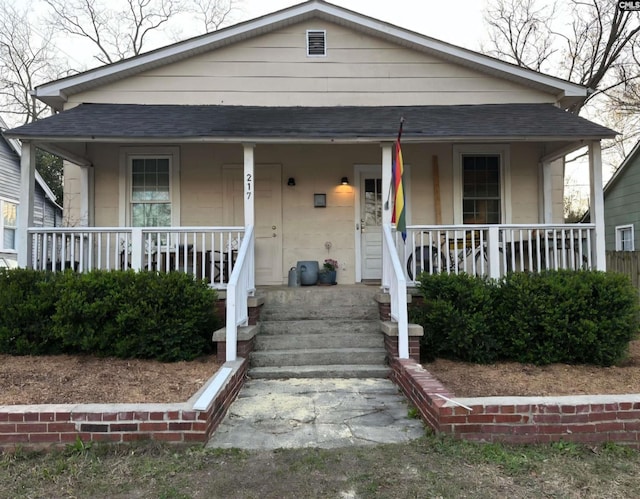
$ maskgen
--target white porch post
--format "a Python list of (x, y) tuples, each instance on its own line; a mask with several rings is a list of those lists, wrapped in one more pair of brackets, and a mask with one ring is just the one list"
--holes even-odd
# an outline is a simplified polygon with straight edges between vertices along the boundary
[(32, 240), (26, 230), (33, 225), (34, 196), (35, 180), (35, 146), (26, 140), (22, 145), (21, 159), (20, 202), (18, 209), (17, 232), (16, 248), (18, 253), (18, 265), (23, 268), (32, 267)]
[(489, 228), (487, 246), (488, 257), (489, 277), (493, 279), (498, 279), (500, 276), (500, 264), (499, 241), (499, 226), (492, 226)]
[(601, 148), (600, 141), (594, 141), (589, 144), (589, 161), (590, 183), (590, 211), (591, 221), (595, 226), (595, 270), (606, 271), (606, 252), (605, 239), (604, 206), (602, 171)]
[(90, 175), (89, 168), (84, 166), (80, 168), (80, 226), (85, 227), (89, 226), (89, 217)]
[(244, 226), (254, 225), (255, 215), (254, 208), (255, 186), (254, 163), (254, 152), (255, 144), (250, 143), (246, 144), (243, 144), (244, 156), (244, 178)]
[(543, 197), (543, 220), (545, 224), (553, 224), (553, 215), (552, 196), (553, 192), (552, 175), (552, 161), (544, 161), (542, 164), (543, 186), (542, 185), (543, 191), (542, 195)]

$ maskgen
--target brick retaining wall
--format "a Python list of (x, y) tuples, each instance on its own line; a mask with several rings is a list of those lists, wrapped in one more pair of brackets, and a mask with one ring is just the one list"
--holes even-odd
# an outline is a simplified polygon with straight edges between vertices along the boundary
[(546, 443), (554, 441), (566, 441), (584, 443), (603, 443), (609, 441), (640, 448), (640, 395), (615, 395), (544, 397), (504, 397), (458, 398), (418, 363), (410, 359), (400, 359), (393, 357), (390, 363), (392, 371), (390, 376), (420, 413), (423, 421), (436, 431), (471, 441), (517, 443)]
[(193, 410), (194, 403), (213, 379), (203, 386), (188, 402), (172, 404), (55, 404), (0, 406), (0, 451), (11, 451), (18, 447), (25, 448), (60, 447), (73, 442), (79, 437), (83, 441), (103, 441), (119, 443), (140, 440), (152, 440), (176, 443), (205, 443), (221, 422), (244, 383), (248, 367), (247, 359), (238, 359), (238, 361), (225, 364), (234, 370), (205, 411)]

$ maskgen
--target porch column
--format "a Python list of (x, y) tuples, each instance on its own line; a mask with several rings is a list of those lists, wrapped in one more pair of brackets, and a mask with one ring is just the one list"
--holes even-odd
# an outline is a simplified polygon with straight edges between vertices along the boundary
[(543, 222), (546, 224), (553, 224), (553, 215), (552, 196), (553, 192), (552, 175), (552, 162), (547, 160), (547, 161), (542, 162), (542, 169), (543, 183), (542, 187), (543, 191), (542, 193), (543, 205)]
[(393, 143), (381, 143), (382, 151), (382, 185), (383, 203), (382, 221), (383, 225), (387, 224), (391, 224), (392, 216), (393, 199), (389, 198), (387, 201), (384, 197), (389, 196), (390, 188), (392, 180), (392, 157)]
[(255, 218), (254, 205), (255, 190), (254, 159), (254, 152), (255, 144), (251, 143), (243, 144), (244, 156), (244, 209), (244, 226), (254, 225)]
[(80, 226), (85, 227), (89, 226), (89, 218), (90, 176), (89, 167), (81, 167), (80, 170)]
[(32, 267), (32, 240), (27, 233), (27, 229), (33, 225), (34, 198), (35, 178), (35, 147), (31, 142), (23, 141), (21, 154), (20, 187), (20, 202), (18, 209), (16, 248), (18, 255), (18, 265), (22, 268)]
[(594, 141), (589, 144), (589, 161), (590, 183), (590, 213), (591, 221), (595, 226), (595, 240), (594, 244), (595, 250), (595, 270), (606, 271), (606, 257), (605, 234), (604, 211), (604, 203), (602, 173), (601, 146), (600, 141)]

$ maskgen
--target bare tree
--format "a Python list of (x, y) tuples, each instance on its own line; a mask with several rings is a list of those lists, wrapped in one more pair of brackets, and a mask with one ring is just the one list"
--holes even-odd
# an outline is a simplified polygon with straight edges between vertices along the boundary
[(32, 122), (49, 112), (46, 106), (33, 100), (29, 92), (38, 83), (63, 76), (62, 65), (57, 59), (55, 51), (52, 45), (50, 32), (38, 32), (37, 28), (31, 25), (26, 6), (21, 9), (3, 0), (0, 3), (0, 105), (3, 113), (12, 124)]
[[(154, 41), (158, 44), (166, 43), (167, 33), (173, 33), (173, 38), (180, 38), (179, 20), (189, 27), (189, 35), (199, 34), (217, 29), (225, 22), (229, 20), (238, 0), (44, 0), (50, 10), (48, 25), (63, 33), (89, 42), (95, 50), (94, 57), (100, 64), (109, 64), (133, 56), (138, 55), (152, 46)], [(194, 21), (199, 22), (194, 33)]]
[(554, 36), (550, 29), (550, 20), (554, 18), (556, 11), (555, 3), (539, 7), (534, 0), (499, 0), (489, 6), (485, 15), (485, 20), (489, 27), (489, 34), (491, 46), (489, 53), (496, 57), (536, 71), (541, 71), (542, 67), (557, 50), (553, 46)]
[(619, 10), (617, 2), (606, 0), (570, 0), (568, 11), (571, 21), (569, 25), (558, 26), (558, 4), (541, 5), (537, 0), (493, 0), (484, 17), (490, 28), (490, 46), (488, 53), (530, 69), (545, 70), (569, 81), (583, 85), (594, 91), (583, 101), (575, 104), (568, 110), (578, 115), (587, 102), (602, 94), (610, 96), (614, 91), (637, 79), (640, 74), (640, 67), (633, 58), (633, 46), (639, 38), (640, 28), (640, 13)]
[(49, 26), (56, 27), (60, 31), (69, 35), (80, 37), (91, 42), (98, 51), (94, 56), (102, 65), (140, 54), (149, 35), (169, 21), (171, 17), (181, 12), (182, 8), (179, 0), (133, 0), (104, 2), (100, 0), (44, 0), (52, 12), (49, 18)]
[(236, 8), (237, 1), (231, 0), (192, 0), (192, 6), (189, 8), (203, 24), (204, 28), (204, 32), (209, 32), (217, 30), (228, 20)]

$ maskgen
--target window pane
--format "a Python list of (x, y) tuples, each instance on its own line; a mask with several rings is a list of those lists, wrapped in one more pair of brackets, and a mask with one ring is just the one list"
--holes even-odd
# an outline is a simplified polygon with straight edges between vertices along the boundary
[(3, 225), (6, 227), (17, 227), (17, 205), (6, 201), (2, 203), (3, 217)]
[(132, 204), (132, 225), (138, 227), (165, 227), (171, 225), (171, 206), (167, 203), (141, 203), (141, 204)]
[(382, 217), (382, 202), (381, 179), (365, 179), (365, 202), (364, 213), (365, 225), (370, 226), (380, 225)]
[(14, 250), (16, 249), (15, 244), (15, 229), (9, 229), (5, 227), (4, 231), (3, 242), (3, 249), (10, 249)]
[(477, 224), (500, 223), (501, 219), (500, 208), (501, 204), (500, 173), (500, 155), (464, 155), (462, 159), (463, 173), (463, 223)]
[(170, 190), (170, 163), (168, 158), (137, 158), (132, 160), (132, 181), (131, 185), (132, 215), (132, 226), (169, 226), (171, 221)]

